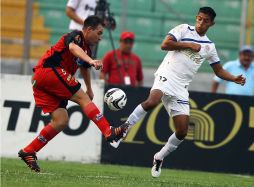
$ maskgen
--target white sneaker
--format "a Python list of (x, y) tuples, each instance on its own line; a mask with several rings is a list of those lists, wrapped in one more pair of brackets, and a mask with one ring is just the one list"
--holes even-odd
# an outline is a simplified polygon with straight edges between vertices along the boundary
[(130, 129), (131, 128), (129, 123), (124, 123), (122, 126), (126, 127), (124, 129), (123, 137), (117, 141), (114, 141), (110, 143), (111, 146), (115, 148), (119, 148), (118, 147), (122, 140), (123, 141), (124, 140), (127, 134)]
[(153, 166), (151, 170), (152, 177), (156, 178), (160, 176), (161, 172), (161, 168), (162, 166), (163, 160), (158, 160), (157, 161), (156, 156), (158, 153), (157, 153), (154, 155)]

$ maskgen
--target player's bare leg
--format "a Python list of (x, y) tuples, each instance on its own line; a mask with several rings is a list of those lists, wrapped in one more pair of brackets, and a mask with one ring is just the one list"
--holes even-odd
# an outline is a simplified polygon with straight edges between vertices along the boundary
[(160, 102), (163, 95), (163, 92), (161, 90), (155, 89), (156, 90), (152, 90), (147, 100), (141, 104), (143, 109), (147, 112), (155, 108)]
[(122, 140), (125, 138), (128, 132), (134, 124), (135, 124), (146, 115), (147, 112), (155, 108), (160, 102), (163, 95), (163, 92), (160, 90), (156, 89), (151, 91), (147, 100), (136, 107), (132, 113), (128, 118), (127, 121), (122, 125), (127, 125), (128, 128), (127, 129), (123, 136), (119, 141), (115, 141), (114, 143), (110, 143), (113, 147), (117, 148)]
[(155, 178), (159, 177), (160, 173), (161, 175), (161, 170), (163, 159), (176, 149), (186, 136), (187, 135), (189, 120), (189, 116), (187, 115), (178, 115), (173, 117), (174, 123), (176, 128), (176, 132), (171, 135), (168, 140), (168, 141), (164, 147), (157, 153), (154, 156), (153, 164), (154, 164), (151, 171), (152, 176)]
[(65, 108), (59, 108), (57, 109), (51, 113), (50, 113), (52, 120), (52, 122), (50, 124), (58, 134), (60, 132), (63, 130), (68, 127), (69, 123), (69, 119), (67, 111)]
[(176, 115), (178, 116), (174, 116), (173, 118), (176, 129), (176, 133), (175, 131), (176, 136), (179, 140), (183, 140), (187, 135), (188, 131), (189, 120), (189, 116), (187, 115)]
[(80, 105), (83, 110), (88, 104), (92, 103), (92, 101), (90, 101), (94, 98), (90, 98), (88, 94), (84, 92), (82, 88), (81, 88), (69, 99), (72, 101)]
[(93, 94), (91, 93), (88, 94), (83, 91), (81, 87), (70, 99), (72, 101), (80, 105), (82, 109), (88, 118), (94, 122), (101, 131), (105, 137), (107, 141), (111, 143), (117, 141), (123, 137), (123, 135), (127, 129), (126, 127), (129, 125), (125, 124), (120, 126), (121, 127), (115, 128), (111, 126), (110, 126), (106, 119), (96, 106), (91, 100), (93, 98)]

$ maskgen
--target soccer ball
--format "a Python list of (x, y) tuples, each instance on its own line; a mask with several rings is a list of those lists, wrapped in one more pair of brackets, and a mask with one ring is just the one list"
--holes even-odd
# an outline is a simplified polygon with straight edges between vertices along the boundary
[(117, 111), (121, 109), (126, 105), (127, 99), (126, 95), (124, 91), (118, 88), (111, 88), (113, 89), (109, 89), (105, 94), (104, 99), (105, 104), (109, 107), (109, 109), (113, 111)]

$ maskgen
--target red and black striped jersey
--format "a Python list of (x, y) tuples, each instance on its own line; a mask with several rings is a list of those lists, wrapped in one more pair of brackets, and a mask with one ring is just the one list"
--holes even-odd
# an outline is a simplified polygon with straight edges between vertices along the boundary
[(61, 67), (68, 71), (70, 74), (74, 75), (78, 68), (83, 65), (86, 68), (92, 67), (88, 63), (76, 57), (70, 52), (69, 47), (69, 43), (73, 42), (83, 49), (88, 56), (91, 56), (91, 47), (87, 44), (86, 43), (82, 31), (79, 31), (75, 30), (61, 37), (61, 39), (45, 53), (39, 61), (37, 65), (33, 68), (33, 71), (36, 71), (36, 69), (41, 68), (57, 67)]

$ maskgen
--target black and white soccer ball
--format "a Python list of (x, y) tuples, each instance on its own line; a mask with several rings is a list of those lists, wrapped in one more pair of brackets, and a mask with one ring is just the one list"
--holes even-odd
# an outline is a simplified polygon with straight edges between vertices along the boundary
[(109, 107), (110, 110), (115, 111), (121, 110), (126, 104), (127, 103), (127, 99), (126, 95), (124, 91), (118, 88), (111, 88), (113, 89), (109, 89), (105, 94), (104, 99), (105, 104)]

